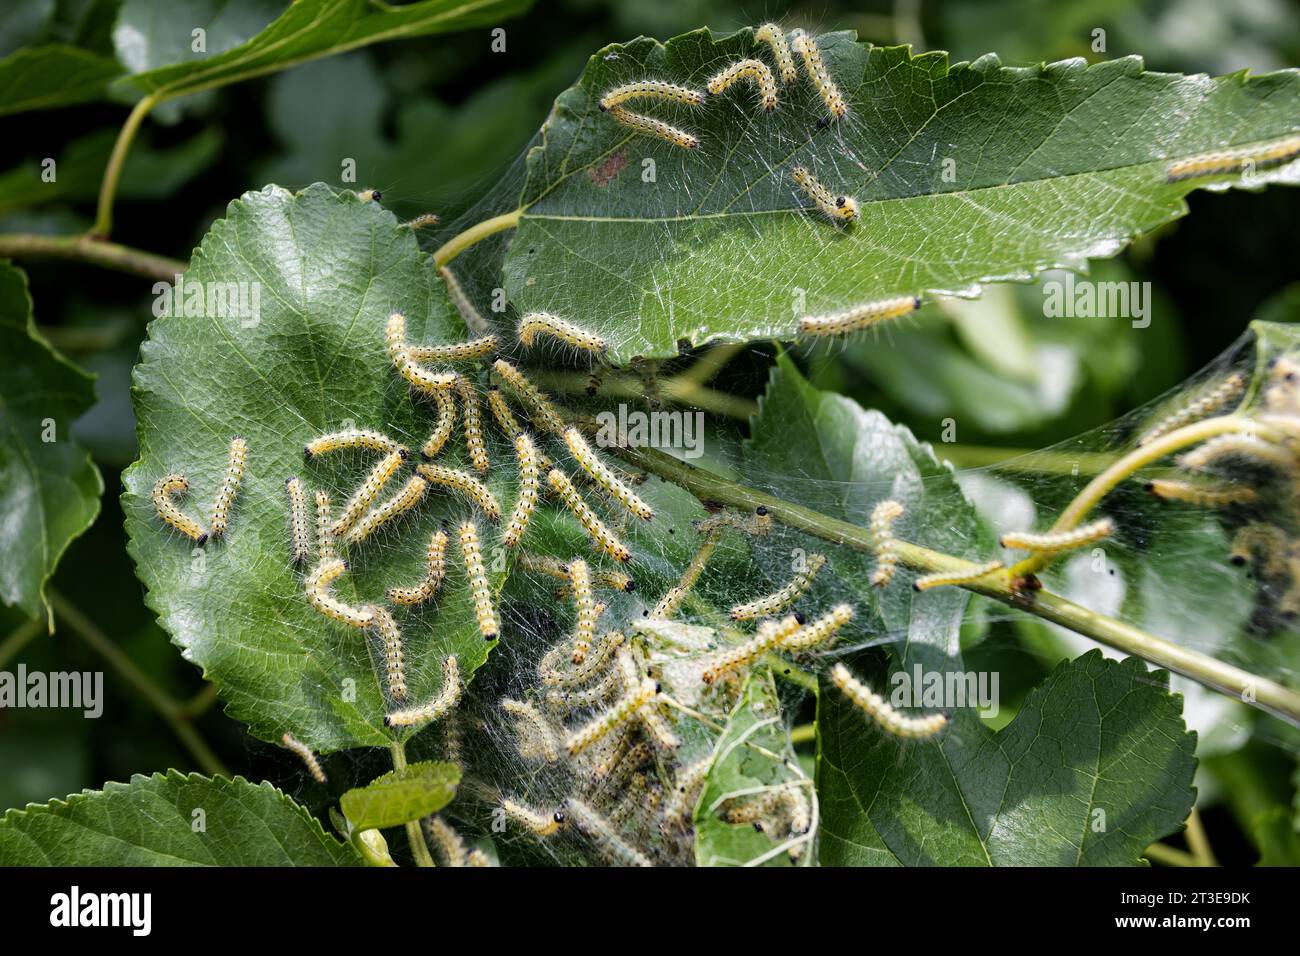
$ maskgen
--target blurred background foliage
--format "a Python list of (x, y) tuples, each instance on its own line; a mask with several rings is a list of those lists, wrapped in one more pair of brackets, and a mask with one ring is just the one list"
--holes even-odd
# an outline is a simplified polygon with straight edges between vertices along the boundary
[[(955, 62), (993, 53), (1013, 67), (1078, 56), (1094, 61), (1138, 53), (1152, 70), (1187, 72), (1265, 71), (1300, 63), (1300, 7), (1290, 0), (919, 0), (752, 4), (733, 0), (547, 0), (506, 27), (507, 51), (493, 54), (487, 30), (380, 45), (168, 103), (150, 115), (130, 154), (117, 199), (115, 241), (183, 260), (231, 199), (271, 181), (296, 189), (318, 180), (339, 185), (342, 159), (356, 159), (359, 185), (376, 187), (399, 218), (436, 210), (447, 222), (471, 205), (519, 154), (545, 118), (552, 100), (603, 45), (645, 34), (663, 39), (705, 25), (724, 33), (767, 17), (815, 29), (853, 29), (871, 42), (948, 50)], [(917, 320), (836, 350), (802, 356), (816, 384), (841, 391), (937, 442), (946, 417), (959, 421), (962, 448), (1034, 449), (1106, 423), (1177, 384), (1232, 342), (1253, 317), (1293, 322), (1300, 314), (1295, 225), (1300, 218), (1300, 190), (1192, 194), (1190, 214), (1093, 269), (1099, 279), (1151, 282), (1152, 325), (1139, 330), (1120, 320), (1045, 318), (1039, 288), (1011, 285), (991, 289), (983, 299), (942, 309), (929, 304)], [(78, 264), (21, 263), (30, 274), (37, 324), (55, 346), (96, 377), (97, 404), (76, 424), (76, 436), (93, 454), (108, 488), (95, 526), (71, 546), (53, 582), (60, 627), (54, 637), (0, 606), (0, 669), (107, 670), (105, 718), (94, 722), (68, 711), (0, 710), (0, 810), (171, 767), (195, 770), (195, 758), (130, 680), (119, 680), (94, 645), (106, 643), (193, 716), (197, 728), (227, 768), (304, 795), (302, 771), (221, 715), (195, 668), (183, 661), (148, 612), (126, 553), (117, 500), (121, 470), (136, 456), (129, 377), (151, 308), (148, 282)], [(0, 118), (0, 232), (72, 234), (90, 227), (100, 178), (127, 106), (98, 103)], [(1285, 729), (1266, 723), (1263, 730), (1218, 741), (1201, 768), (1202, 808), (1222, 862), (1287, 861), (1294, 847), (1269, 814), (1293, 801), (1295, 761), (1272, 743)], [(42, 43), (68, 43), (121, 60), (167, 57), (166, 51), (139, 49), (114, 27), (122, 4), (169, 6), (162, 0), (23, 0), (0, 7), (0, 56)], [(1041, 625), (995, 622), (973, 653), (974, 667), (1001, 669), (1007, 699), (1040, 681), (1053, 662), (1041, 649)], [(222, 15), (223, 45), (254, 34), (284, 7), (272, 0), (240, 0)], [(760, 393), (770, 352), (743, 352), (724, 369), (715, 386), (747, 398)], [(41, 183), (40, 162), (58, 159), (57, 183)], [(1105, 30), (1105, 53), (1092, 51), (1098, 28)]]

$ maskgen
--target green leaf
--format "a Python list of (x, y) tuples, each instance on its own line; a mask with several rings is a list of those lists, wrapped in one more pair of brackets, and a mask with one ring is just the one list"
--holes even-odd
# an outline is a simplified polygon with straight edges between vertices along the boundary
[[(720, 38), (703, 29), (663, 43), (644, 38), (599, 50), (576, 85), (561, 95), (526, 163), (517, 199), (524, 212), (504, 261), (507, 294), (520, 312), (541, 310), (571, 317), (607, 337), (612, 360), (674, 356), (680, 341), (792, 338), (800, 316), (904, 294), (970, 294), (984, 282), (1027, 279), (1049, 267), (1085, 270), (1089, 259), (1114, 255), (1129, 240), (1185, 213), (1184, 198), (1200, 181), (1165, 182), (1166, 159), (1292, 135), (1300, 105), (1300, 75), (1293, 71), (1216, 79), (1146, 72), (1137, 56), (1089, 66), (1079, 59), (1026, 68), (1004, 68), (993, 55), (952, 66), (941, 51), (912, 57), (907, 47), (866, 47), (844, 32), (819, 37), (824, 59), (849, 102), (849, 117), (822, 130), (816, 124), (825, 111), (807, 80), (784, 90), (778, 111), (761, 115), (747, 89), (717, 97), (698, 109), (647, 106), (648, 111), (699, 133), (701, 148), (689, 151), (627, 129), (597, 109), (601, 93), (617, 84), (651, 76), (701, 88), (721, 64), (757, 54), (750, 29)], [(862, 204), (861, 220), (842, 231), (807, 210), (788, 173), (796, 162), (809, 166), (832, 191), (853, 194)], [(1295, 181), (1293, 172), (1274, 170), (1258, 181)]]
[(89, 527), (99, 512), (102, 478), (85, 451), (71, 437), (72, 422), (95, 402), (92, 379), (56, 352), (36, 331), (25, 273), (0, 260), (0, 348), (8, 370), (0, 379), (0, 431), (7, 437), (0, 445), (0, 513), (5, 516), (0, 533), (0, 549), (6, 556), (0, 563), (0, 599), (36, 618), (45, 608), (44, 589), (69, 543)]
[(82, 49), (64, 44), (55, 43), (39, 47), (20, 50), (0, 61), (0, 116), (32, 110), (56, 108), (99, 99), (106, 93), (109, 83), (123, 71), (113, 59)]
[(351, 825), (358, 830), (392, 827), (435, 813), (452, 800), (461, 777), (459, 768), (456, 764), (426, 761), (411, 764), (404, 768), (386, 773), (364, 787), (350, 790), (343, 795), (340, 802), (344, 814)]
[[(332, 494), (335, 515), (374, 462), (357, 452), (304, 463), (303, 444), (348, 422), (382, 430), (415, 449), (427, 438), (437, 415), (393, 371), (384, 342), (384, 321), (394, 309), (406, 312), (411, 340), (434, 343), (464, 340), (469, 335), (412, 233), (378, 205), (316, 185), (297, 196), (273, 186), (235, 201), (194, 253), (180, 296), (190, 303), (197, 288), (212, 307), (217, 289), (241, 288), (260, 299), (255, 320), (217, 314), (169, 315), (152, 322), (133, 381), (141, 458), (125, 473), (123, 504), (131, 554), (162, 626), (230, 703), (228, 711), (264, 740), (277, 741), (286, 730), (319, 752), (390, 744), (397, 733), (384, 727), (378, 650), (360, 632), (326, 619), (306, 604), (301, 571), (289, 563), (285, 481), (294, 474)], [(478, 632), (457, 545), (452, 544), (446, 584), (429, 607), (395, 613), (403, 633), (410, 703), (429, 701), (442, 686), (442, 661), (454, 652), (465, 681), (486, 658), (490, 646)], [(354, 604), (382, 601), (385, 589), (424, 577), (427, 543), (441, 522), (476, 515), (458, 498), (435, 490), (403, 524), (350, 553), (350, 572), (334, 586), (336, 593)], [(236, 434), (247, 438), (250, 455), (227, 537), (198, 549), (160, 523), (149, 495), (155, 480), (172, 471), (186, 472), (193, 490), (183, 505), (204, 522), (224, 472), (229, 442)], [(488, 482), (506, 510), (513, 501), (513, 469), (496, 468)], [(480, 519), (480, 536), (490, 570), (496, 563), (495, 531)], [(491, 459), (513, 461), (513, 452), (489, 429)], [(448, 450), (450, 465), (463, 467), (463, 441)], [(398, 474), (384, 491), (390, 495), (407, 476)], [(504, 572), (490, 575), (498, 589)]]
[(359, 860), (352, 848), (327, 834), (311, 814), (269, 783), (253, 784), (243, 778), (225, 779), (182, 774), (173, 770), (164, 775), (134, 775), (129, 783), (108, 783), (102, 791), (86, 791), (63, 800), (8, 811), (0, 821), (0, 863), (6, 866), (358, 866)]
[(1168, 673), (1148, 671), (1141, 660), (1109, 661), (1096, 650), (1059, 666), (1028, 697), (1013, 721), (996, 734), (986, 729), (972, 709), (956, 710), (952, 724), (936, 742), (904, 742), (887, 735), (831, 685), (824, 685), (818, 712), (818, 788), (822, 801), (821, 862), (833, 865), (1136, 865), (1146, 845), (1179, 829), (1194, 803), (1195, 735), (1184, 730), (1180, 698), (1167, 692)]
[[(164, 99), (210, 89), (284, 69), (303, 62), (384, 41), (456, 31), (497, 24), (528, 9), (532, 0), (424, 0), (399, 6), (365, 0), (297, 0), (284, 13), (247, 41), (217, 53), (212, 46), (205, 56), (176, 48), (173, 31), (181, 28), (186, 39), (193, 28), (201, 25), (198, 10), (220, 11), (227, 5), (192, 0), (185, 4), (162, 3), (157, 0), (133, 0), (127, 4), (116, 31), (117, 45), (125, 62), (138, 72), (122, 78), (117, 85)], [(125, 29), (139, 36), (152, 35), (147, 26), (159, 8), (167, 11), (168, 20), (175, 23), (168, 43), (144, 42), (134, 47), (122, 42)], [(266, 7), (244, 3), (245, 16), (230, 20), (224, 43), (247, 31), (252, 11)], [(185, 62), (165, 62), (184, 55)]]

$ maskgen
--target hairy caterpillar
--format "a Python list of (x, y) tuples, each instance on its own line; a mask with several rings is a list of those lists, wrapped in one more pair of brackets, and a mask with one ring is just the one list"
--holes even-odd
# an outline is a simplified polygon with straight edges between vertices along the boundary
[[(524, 569), (545, 574), (566, 584), (556, 591), (556, 597), (563, 600), (571, 596), (572, 590), (568, 585), (569, 577), (568, 566), (559, 560), (526, 552), (520, 554), (520, 564)], [(636, 589), (635, 581), (626, 573), (611, 569), (597, 568), (591, 571), (591, 580), (595, 586), (633, 593)]]
[(491, 334), (491, 327), (470, 300), (454, 273), (447, 266), (440, 266), (437, 271), (444, 284), (449, 299), (472, 334), (483, 336)]
[(488, 402), (489, 410), (503, 433), (508, 437), (512, 438), (522, 432), (523, 428), (510, 410), (504, 396), (496, 385), (491, 385), (488, 390)]
[(559, 435), (564, 431), (563, 421), (553, 406), (548, 395), (538, 389), (514, 366), (503, 359), (497, 359), (494, 363), (494, 368), (499, 376), (520, 396), (529, 407), (534, 422), (546, 431)]
[(795, 63), (784, 33), (777, 24), (769, 22), (762, 25), (756, 32), (754, 38), (755, 42), (767, 42), (770, 46), (784, 85), (791, 85), (797, 81), (797, 73)]
[(440, 216), (434, 213), (423, 213), (401, 224), (403, 228), (414, 230), (433, 227), (441, 223)]
[(729, 614), (733, 620), (747, 620), (774, 615), (786, 609), (808, 591), (815, 577), (828, 561), (821, 553), (810, 553), (807, 557), (805, 569), (796, 574), (789, 583), (777, 591), (767, 596), (732, 608)]
[(438, 860), (441, 865), (453, 868), (466, 866), (467, 852), (464, 842), (457, 831), (439, 815), (434, 814), (424, 818), (423, 822), (425, 831), (430, 841), (438, 851)]
[[(819, 48), (814, 39), (803, 30), (795, 30), (792, 34), (791, 46), (794, 52), (801, 56), (806, 70), (832, 119), (842, 119), (847, 113), (847, 105), (823, 62)], [(822, 120), (818, 125), (826, 125), (830, 120)]]
[(440, 587), (445, 575), (445, 556), (449, 538), (445, 531), (440, 529), (431, 536), (426, 553), (426, 574), (419, 584), (412, 587), (397, 587), (389, 588), (386, 593), (387, 599), (397, 605), (408, 606), (421, 604), (431, 599)]
[(399, 450), (388, 454), (376, 464), (346, 504), (342, 513), (335, 522), (331, 530), (337, 538), (345, 535), (373, 502), (393, 475), (400, 469), (405, 459), (403, 452)]
[(799, 319), (799, 331), (806, 335), (846, 335), (870, 328), (879, 323), (910, 314), (920, 308), (921, 298), (914, 296), (904, 296), (868, 303), (837, 312), (820, 315), (806, 315)]
[(539, 677), (544, 685), (573, 687), (584, 684), (602, 670), (611, 657), (626, 641), (625, 635), (619, 631), (608, 631), (601, 636), (583, 664), (564, 671), (559, 665), (564, 656), (564, 645), (559, 645), (546, 655), (539, 664)]
[(563, 437), (575, 460), (588, 476), (608, 494), (634, 515), (644, 521), (653, 519), (653, 510), (622, 481), (612, 471), (597, 455), (584, 438), (576, 426), (571, 426), (564, 430)]
[(491, 594), (480, 550), (477, 527), (473, 521), (468, 520), (459, 525), (460, 543), (480, 633), (485, 640), (496, 640), (499, 634), (499, 629), (491, 599)]
[(362, 190), (356, 191), (356, 196), (363, 202), (379, 202), (382, 198), (382, 194), (378, 189), (369, 188)]
[(698, 148), (700, 141), (696, 136), (660, 120), (630, 111), (620, 106), (610, 108), (609, 115), (621, 124), (639, 132), (655, 136), (679, 147), (693, 150)]
[(319, 562), (308, 575), (305, 582), (305, 594), (311, 606), (320, 613), (329, 618), (359, 629), (369, 626), (373, 619), (373, 608), (368, 606), (359, 608), (354, 607), (333, 596), (329, 590), (334, 581), (346, 571), (348, 565), (340, 559), (335, 558)]
[(606, 344), (602, 337), (584, 330), (569, 321), (547, 313), (537, 312), (526, 314), (520, 319), (517, 330), (519, 341), (527, 347), (533, 347), (537, 335), (547, 335), (563, 342), (574, 348), (588, 352), (599, 354), (605, 352)]
[(1247, 503), (1257, 500), (1257, 493), (1252, 487), (1237, 485), (1210, 485), (1166, 479), (1153, 479), (1147, 483), (1146, 489), (1161, 499), (1177, 501), (1205, 508), (1215, 508)]
[(458, 662), (455, 655), (450, 655), (444, 660), (442, 685), (436, 697), (428, 703), (417, 708), (392, 712), (386, 715), (384, 721), (386, 726), (392, 727), (412, 726), (429, 722), (445, 715), (455, 708), (459, 701), (461, 692)]
[(224, 478), (213, 507), (209, 524), (209, 535), (214, 538), (223, 537), (228, 527), (230, 513), (244, 473), (248, 455), (248, 443), (243, 437), (235, 437), (230, 443), (228, 453), (228, 463)]
[(728, 66), (709, 80), (706, 86), (709, 95), (719, 95), (736, 82), (747, 79), (752, 81), (758, 86), (763, 109), (768, 112), (775, 110), (778, 104), (778, 98), (774, 75), (766, 64), (756, 59), (743, 59)]
[(611, 707), (571, 734), (564, 746), (570, 757), (577, 756), (602, 739), (608, 733), (634, 716), (647, 704), (655, 700), (659, 692), (657, 683), (649, 678), (642, 678), (638, 685), (629, 691)]
[(519, 735), (527, 737), (530, 741), (530, 753), (525, 753), (521, 748), (521, 756), (527, 757), (534, 753), (548, 763), (553, 763), (559, 759), (558, 744), (550, 723), (546, 719), (532, 704), (507, 698), (503, 698), (500, 703), (502, 710), (517, 719)]
[(848, 603), (834, 606), (831, 611), (809, 624), (805, 625), (782, 641), (781, 646), (782, 650), (799, 652), (813, 648), (834, 639), (838, 632), (854, 618), (854, 609)]
[(1270, 578), (1279, 578), (1287, 573), (1289, 541), (1286, 533), (1276, 526), (1257, 522), (1242, 527), (1233, 538), (1230, 554), (1230, 562), (1238, 566), (1256, 562), (1257, 553), (1261, 558), (1263, 576)]
[(386, 681), (390, 698), (398, 702), (403, 702), (407, 695), (403, 644), (400, 630), (390, 612), (383, 607), (371, 605), (366, 608), (372, 615), (371, 626), (380, 638), (385, 662)]
[(964, 570), (932, 573), (917, 578), (913, 583), (913, 589), (918, 592), (941, 586), (949, 586), (970, 583), (986, 576), (1004, 567), (1003, 561), (993, 560)]
[(1230, 375), (1199, 398), (1177, 411), (1164, 418), (1141, 435), (1135, 443), (1139, 446), (1146, 445), (1166, 434), (1218, 411), (1236, 400), (1245, 390), (1246, 380), (1243, 374), (1237, 372)]
[(550, 814), (534, 810), (510, 798), (502, 798), (501, 807), (507, 817), (513, 820), (532, 832), (536, 836), (544, 838), (556, 833), (564, 821), (564, 814), (558, 810)]
[(456, 389), (463, 403), (463, 418), (467, 452), (473, 467), (480, 473), (485, 473), (491, 468), (481, 424), (481, 416), (476, 393), (471, 383), (465, 377), (457, 376)]
[(496, 497), (489, 488), (476, 478), (468, 473), (429, 462), (417, 464), (416, 470), (422, 476), (435, 484), (453, 489), (473, 501), (483, 512), (488, 519), (494, 523), (500, 519), (501, 509)]
[(592, 685), (568, 691), (553, 689), (546, 693), (545, 700), (547, 707), (554, 711), (570, 711), (586, 707), (606, 704), (611, 696), (618, 692), (622, 685), (618, 673), (609, 669), (602, 678)]
[(303, 743), (299, 741), (290, 733), (286, 732), (282, 737), (282, 744), (299, 757), (305, 765), (309, 773), (317, 783), (324, 784), (328, 782), (327, 777), (313, 751)]
[(331, 531), (330, 498), (326, 492), (317, 489), (315, 493), (316, 513), (316, 535), (318, 560), (326, 560), (336, 556), (333, 535)]
[(574, 597), (576, 613), (575, 629), (572, 644), (571, 664), (580, 665), (585, 661), (593, 640), (596, 621), (595, 605), (587, 563), (581, 559), (576, 558), (567, 566)]
[(589, 375), (585, 391), (588, 397), (595, 397), (603, 386), (605, 370), (601, 368), (596, 368)]
[(705, 685), (712, 685), (724, 674), (736, 669), (748, 666), (768, 653), (780, 647), (782, 643), (798, 631), (806, 623), (802, 615), (790, 615), (780, 621), (766, 621), (761, 624), (755, 637), (738, 646), (712, 656), (701, 674), (701, 679)]
[(469, 853), (467, 860), (467, 866), (473, 868), (490, 868), (494, 866), (491, 860), (483, 850), (478, 848), (473, 848)]
[(585, 802), (576, 797), (570, 797), (567, 801), (568, 810), (577, 826), (590, 837), (610, 860), (624, 866), (650, 867), (654, 864), (640, 851), (625, 841), (617, 832), (610, 823)]
[(206, 542), (208, 535), (197, 522), (180, 510), (173, 500), (173, 495), (184, 495), (189, 490), (189, 484), (184, 474), (168, 474), (155, 483), (151, 496), (158, 515), (164, 522), (201, 545)]
[(1284, 446), (1253, 437), (1225, 434), (1211, 439), (1179, 457), (1178, 462), (1182, 467), (1196, 471), (1206, 470), (1223, 458), (1237, 457), (1282, 471), (1289, 471), (1297, 465), (1296, 453)]
[(491, 355), (498, 347), (500, 341), (496, 335), (490, 334), (470, 341), (440, 345), (406, 345), (406, 351), (409, 358), (417, 362), (449, 362), (477, 360)]
[(438, 418), (434, 428), (421, 449), (421, 455), (426, 459), (433, 459), (446, 444), (453, 432), (456, 419), (456, 407), (454, 398), (449, 390), (440, 390), (433, 393), (438, 409)]
[(920, 717), (910, 717), (899, 713), (883, 698), (853, 676), (845, 665), (836, 663), (831, 672), (831, 680), (855, 706), (862, 710), (887, 732), (897, 737), (922, 739), (932, 737), (944, 729), (948, 722), (947, 716), (941, 713)]
[(654, 80), (643, 80), (609, 89), (599, 102), (599, 108), (603, 113), (633, 99), (652, 98), (672, 101), (691, 106), (699, 106), (704, 104), (704, 95), (698, 91), (669, 82)]
[(1049, 554), (1062, 552), (1079, 548), (1110, 536), (1116, 528), (1111, 518), (1103, 518), (1089, 524), (1065, 531), (1037, 534), (1025, 532), (1008, 532), (1001, 537), (1001, 543), (1004, 548), (1014, 548)]
[(774, 520), (765, 506), (759, 505), (752, 515), (741, 515), (735, 512), (725, 510), (698, 521), (694, 525), (698, 533), (705, 535), (716, 528), (731, 528), (753, 536), (764, 536), (770, 533), (774, 525)]
[(630, 561), (631, 553), (605, 526), (580, 496), (567, 476), (558, 469), (552, 469), (548, 474), (548, 482), (559, 495), (564, 503), (574, 515), (595, 544), (598, 550), (621, 562)]
[(897, 557), (892, 529), (894, 522), (905, 512), (902, 504), (893, 500), (885, 500), (878, 503), (873, 509), (870, 521), (870, 531), (877, 558), (877, 566), (871, 578), (871, 583), (877, 587), (883, 587), (891, 581), (897, 564)]
[(528, 527), (538, 499), (540, 486), (538, 457), (535, 446), (527, 434), (521, 431), (515, 436), (514, 441), (518, 464), (518, 494), (503, 537), (503, 544), (507, 547), (515, 547), (520, 543)]
[(648, 705), (642, 708), (638, 714), (643, 726), (657, 747), (663, 750), (674, 750), (681, 745), (681, 739), (672, 731), (664, 717)]
[(319, 436), (304, 446), (304, 454), (307, 459), (334, 451), (359, 448), (387, 454), (396, 451), (407, 451), (406, 447), (388, 436), (376, 430), (360, 429), (345, 429)]
[(721, 539), (722, 533), (721, 528), (715, 528), (706, 534), (697, 552), (683, 574), (678, 584), (669, 589), (651, 612), (650, 617), (656, 620), (667, 620), (676, 612), (685, 598), (698, 580)]
[(1300, 136), (1292, 136), (1284, 139), (1258, 146), (1210, 152), (1175, 161), (1168, 166), (1166, 176), (1168, 182), (1175, 182), (1190, 178), (1243, 172), (1247, 169), (1267, 169), (1286, 164), (1300, 156)]
[(845, 195), (835, 196), (818, 181), (806, 167), (796, 166), (791, 169), (791, 175), (795, 182), (827, 217), (838, 223), (847, 223), (857, 218), (860, 211), (859, 203), (855, 198)]
[(291, 560), (295, 563), (301, 563), (307, 560), (311, 552), (305, 489), (303, 482), (296, 476), (287, 480), (285, 485), (289, 506), (289, 540)]
[(390, 315), (386, 327), (386, 339), (389, 355), (398, 373), (413, 387), (422, 392), (433, 393), (453, 386), (457, 377), (454, 373), (435, 373), (415, 362), (410, 357), (406, 341), (405, 317), (401, 312), (395, 312)]
[(670, 827), (679, 825), (693, 808), (707, 778), (708, 772), (712, 765), (712, 753), (709, 754), (678, 770), (674, 779), (672, 793), (664, 809), (664, 823)]
[(360, 544), (385, 524), (396, 519), (423, 501), (429, 483), (418, 475), (411, 477), (399, 491), (367, 513), (349, 533), (348, 540), (351, 545)]

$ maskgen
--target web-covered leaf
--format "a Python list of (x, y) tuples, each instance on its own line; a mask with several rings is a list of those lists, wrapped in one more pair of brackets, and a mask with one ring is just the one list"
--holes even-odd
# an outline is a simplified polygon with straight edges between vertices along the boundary
[(363, 787), (350, 790), (341, 797), (340, 805), (347, 820), (357, 830), (392, 827), (435, 813), (452, 800), (460, 777), (460, 769), (452, 764), (424, 761), (391, 771)]

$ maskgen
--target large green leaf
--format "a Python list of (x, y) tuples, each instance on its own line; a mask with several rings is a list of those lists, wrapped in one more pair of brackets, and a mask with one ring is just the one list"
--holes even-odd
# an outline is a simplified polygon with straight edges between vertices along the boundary
[[(260, 290), (260, 317), (254, 325), (235, 317), (166, 316), (152, 322), (133, 381), (141, 458), (125, 474), (123, 504), (132, 553), (149, 602), (174, 640), (220, 689), (232, 716), (248, 722), (253, 733), (270, 741), (289, 731), (318, 751), (391, 743), (394, 734), (385, 727), (377, 657), (359, 632), (323, 618), (305, 602), (301, 572), (288, 562), (286, 479), (295, 474), (333, 494), (335, 513), (374, 461), (355, 454), (304, 464), (304, 443), (349, 421), (379, 429), (418, 449), (437, 416), (394, 372), (384, 345), (384, 323), (391, 310), (406, 311), (410, 338), (428, 343), (464, 340), (468, 334), (412, 233), (379, 206), (317, 185), (295, 196), (275, 186), (233, 202), (196, 251), (184, 279), (187, 290), (198, 284), (243, 283)], [(489, 645), (478, 635), (457, 545), (448, 551), (450, 571), (435, 606), (397, 614), (404, 636), (410, 701), (424, 702), (442, 687), (442, 659), (455, 652), (464, 680), (485, 660)], [(349, 601), (380, 602), (387, 586), (417, 582), (424, 574), (426, 544), (440, 523), (472, 514), (462, 500), (432, 491), (411, 519), (350, 555), (350, 572), (335, 588)], [(185, 471), (194, 491), (185, 506), (205, 518), (224, 471), (229, 440), (241, 434), (249, 441), (249, 460), (228, 537), (197, 550), (159, 523), (149, 496), (154, 481), (170, 471)], [(513, 500), (507, 468), (496, 468), (490, 482), (506, 509)], [(495, 532), (480, 519), (483, 550), (490, 564), (495, 556)], [(513, 461), (513, 455), (490, 434), (494, 461)], [(462, 441), (449, 454), (464, 456)]]
[(0, 563), (0, 602), (15, 604), (32, 617), (40, 615), (44, 607), (44, 588), (68, 544), (92, 524), (97, 514), (104, 483), (88, 454), (71, 437), (72, 422), (95, 402), (92, 379), (53, 350), (35, 329), (25, 273), (0, 261), (0, 352), (5, 355), (6, 371), (0, 378), (0, 431), (6, 436), (0, 447), (0, 549), (6, 557)]
[(390, 772), (362, 787), (345, 792), (340, 801), (342, 810), (349, 823), (358, 830), (392, 827), (436, 812), (449, 803), (454, 796), (460, 777), (459, 767), (455, 764), (424, 761)]
[(951, 726), (937, 742), (903, 742), (884, 733), (830, 685), (823, 687), (818, 714), (818, 788), (822, 801), (821, 861), (832, 865), (1136, 865), (1145, 846), (1178, 829), (1194, 804), (1195, 734), (1185, 731), (1179, 696), (1168, 694), (1166, 672), (1150, 672), (1140, 660), (1109, 661), (1095, 651), (1060, 665), (1028, 697), (1010, 724), (993, 734), (969, 708), (956, 711)]
[(102, 98), (111, 81), (123, 71), (115, 60), (77, 47), (57, 43), (19, 50), (0, 61), (0, 116), (31, 110), (46, 109), (71, 105)]
[[(848, 118), (819, 130), (824, 110), (807, 80), (786, 90), (775, 114), (760, 114), (746, 90), (716, 98), (699, 109), (670, 113), (651, 104), (647, 110), (698, 132), (702, 147), (690, 151), (626, 129), (596, 107), (602, 93), (614, 85), (649, 76), (700, 87), (722, 64), (757, 53), (750, 30), (718, 38), (704, 29), (661, 43), (645, 38), (599, 50), (576, 85), (561, 95), (527, 161), (517, 198), (524, 214), (504, 260), (507, 293), (519, 311), (543, 310), (571, 317), (607, 336), (612, 358), (676, 355), (678, 343), (793, 336), (800, 315), (903, 294), (970, 292), (986, 281), (1026, 279), (1051, 266), (1085, 269), (1088, 259), (1112, 255), (1133, 237), (1181, 215), (1194, 180), (1166, 183), (1166, 159), (1293, 134), (1300, 111), (1300, 73), (1288, 71), (1248, 78), (1239, 73), (1216, 80), (1146, 72), (1137, 56), (1088, 66), (1081, 59), (1027, 68), (1006, 68), (992, 55), (952, 66), (941, 51), (912, 57), (907, 47), (869, 48), (843, 32), (819, 37), (825, 60), (849, 102)], [(861, 221), (842, 231), (806, 211), (788, 173), (796, 162), (810, 166), (830, 189), (855, 195), (862, 204)], [(1294, 167), (1259, 175), (1258, 181), (1294, 181)]]
[(353, 849), (326, 833), (312, 814), (268, 783), (255, 785), (242, 778), (226, 779), (181, 774), (175, 770), (151, 776), (135, 775), (129, 783), (108, 783), (102, 791), (85, 791), (69, 798), (6, 813), (0, 820), (0, 864), (7, 866), (354, 866), (360, 862)]

